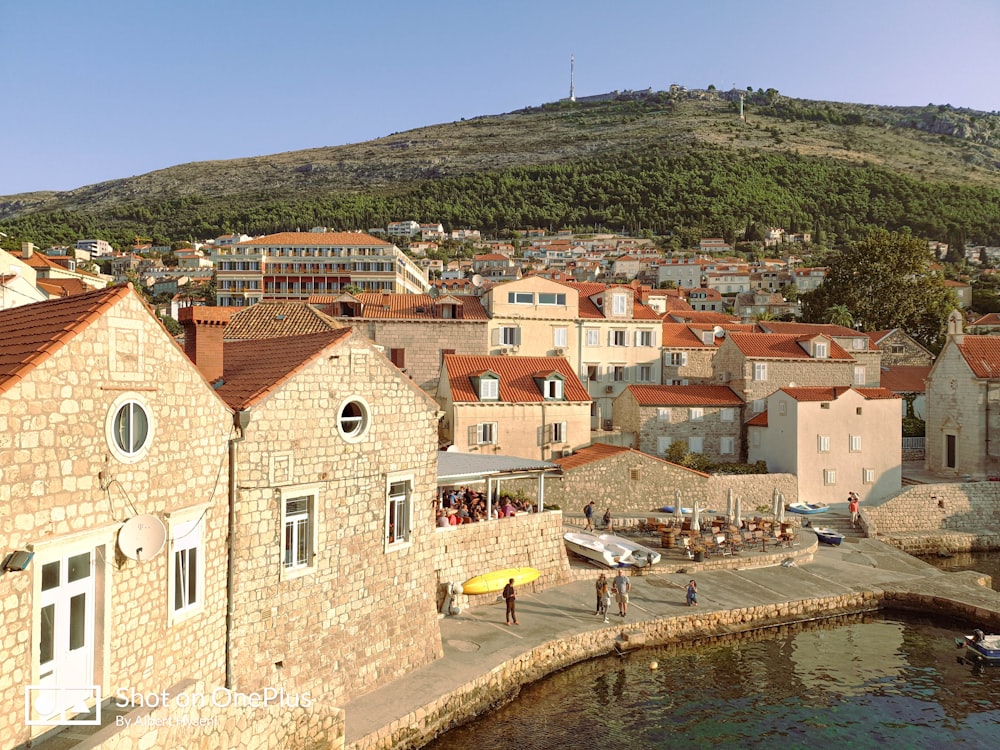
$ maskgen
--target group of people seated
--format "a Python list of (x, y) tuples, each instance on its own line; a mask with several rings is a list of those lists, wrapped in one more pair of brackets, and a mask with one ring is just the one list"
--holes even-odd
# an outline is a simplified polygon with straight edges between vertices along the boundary
[(530, 502), (508, 495), (502, 494), (499, 499), (493, 502), (489, 515), (487, 513), (487, 500), (485, 495), (471, 488), (464, 487), (459, 490), (446, 490), (441, 493), (440, 504), (436, 511), (436, 526), (445, 527), (467, 523), (484, 521), (490, 518), (494, 519), (512, 517), (518, 513), (530, 513), (535, 511)]

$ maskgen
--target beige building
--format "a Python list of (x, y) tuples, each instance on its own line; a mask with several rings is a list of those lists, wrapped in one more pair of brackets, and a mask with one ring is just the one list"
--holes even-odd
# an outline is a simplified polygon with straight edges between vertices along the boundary
[(230, 643), (232, 679), (236, 689), (251, 693), (272, 686), (308, 693), (338, 706), (442, 655), (437, 625), (432, 512), (436, 488), (437, 404), (399, 372), (372, 343), (349, 328), (292, 337), (222, 343), (229, 311), (195, 306), (182, 311), (186, 351), (234, 412), (239, 431), (229, 450), (233, 464), (235, 535), (232, 560), (234, 612)]
[(560, 456), (590, 443), (590, 398), (564, 357), (480, 356), (445, 355), (437, 397), (444, 414), (441, 430), (442, 440), (460, 451), (505, 455), (544, 460)]
[(1000, 476), (1000, 388), (997, 381), (1000, 376), (1000, 336), (962, 334), (962, 313), (954, 311), (949, 315), (947, 339), (929, 374), (926, 389), (926, 429), (925, 460), (928, 471), (947, 476), (967, 476), (978, 479)]
[(823, 387), (782, 387), (767, 397), (767, 408), (748, 422), (748, 462), (766, 461), (769, 472), (785, 472), (798, 476), (798, 496), (807, 502), (845, 502), (849, 491), (856, 491), (863, 501), (885, 497), (901, 488), (902, 443), (901, 436), (902, 401), (899, 396), (881, 388), (856, 388), (841, 386)]
[(878, 349), (881, 353), (880, 363), (882, 367), (915, 366), (924, 366), (928, 367), (934, 363), (934, 355), (911, 336), (898, 328), (867, 333), (871, 342), (871, 346)]
[(92, 707), (98, 692), (105, 697), (120, 689), (159, 693), (185, 678), (223, 686), (226, 674), (226, 561), (228, 452), (225, 443), (233, 425), (231, 413), (130, 287), (115, 287), (0, 312), (0, 466), (0, 554), (32, 553), (0, 578), (5, 630), (0, 647), (0, 733), (5, 747), (22, 744), (60, 720), (74, 716), (79, 702)]
[(632, 439), (632, 446), (645, 453), (662, 457), (674, 442), (685, 441), (688, 452), (702, 454), (717, 462), (739, 462), (742, 450), (741, 441), (743, 402), (728, 386), (704, 385), (672, 386), (652, 385), (631, 385), (616, 399), (614, 425)]

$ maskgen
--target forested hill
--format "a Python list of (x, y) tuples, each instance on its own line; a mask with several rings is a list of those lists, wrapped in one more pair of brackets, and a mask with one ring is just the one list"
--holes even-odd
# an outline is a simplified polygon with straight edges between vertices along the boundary
[(193, 163), (60, 193), (36, 193), (0, 198), (0, 226), (14, 242), (27, 239), (43, 246), (96, 234), (119, 245), (139, 234), (161, 242), (205, 238), (236, 230), (252, 234), (319, 225), (340, 229), (367, 228), (406, 218), (501, 232), (518, 226), (597, 227), (673, 235), (683, 241), (699, 235), (731, 236), (754, 226), (778, 225), (820, 233), (827, 244), (854, 237), (869, 227), (908, 228), (923, 236), (1000, 244), (1000, 116), (942, 106), (892, 108), (790, 99), (770, 90), (746, 93), (746, 123), (739, 120), (735, 92), (643, 93), (599, 103), (562, 102), (512, 113), (426, 127), (363, 143), (228, 161)]

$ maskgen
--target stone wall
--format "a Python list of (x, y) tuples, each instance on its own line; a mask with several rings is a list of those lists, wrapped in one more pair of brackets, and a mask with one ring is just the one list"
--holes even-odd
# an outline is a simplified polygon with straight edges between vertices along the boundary
[(149, 748), (238, 748), (252, 750), (280, 747), (286, 750), (337, 750), (344, 747), (344, 710), (315, 702), (307, 696), (274, 694), (249, 694), (230, 693), (219, 687), (188, 681), (165, 690), (168, 698), (164, 706), (136, 708), (88, 738), (86, 747), (90, 750), (145, 750)]
[[(519, 514), (514, 517), (436, 529), (432, 541), (432, 559), (427, 563), (433, 567), (438, 585), (438, 607), (442, 607), (447, 584), (454, 582), (461, 583), (475, 576), (508, 568), (531, 567), (538, 569), (542, 575), (536, 582), (522, 587), (527, 591), (541, 590), (570, 581), (568, 558), (563, 540), (563, 526), (562, 513), (553, 511), (544, 513)], [(460, 595), (454, 604), (464, 607), (493, 602), (497, 594), (475, 596)]]

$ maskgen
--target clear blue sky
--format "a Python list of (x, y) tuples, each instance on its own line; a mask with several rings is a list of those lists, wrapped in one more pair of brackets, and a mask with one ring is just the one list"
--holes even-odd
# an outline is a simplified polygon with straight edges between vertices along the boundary
[(37, 190), (65, 190), (193, 161), (236, 158), (362, 141), (421, 126), (536, 105), (568, 96), (570, 53), (576, 56), (576, 92), (579, 96), (619, 89), (666, 89), (668, 85), (771, 88), (795, 97), (896, 105), (950, 104), (988, 111), (1000, 110), (1000, 3), (995, 0), (587, 0), (368, 0), (0, 0), (0, 195)]

